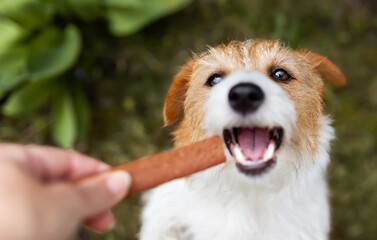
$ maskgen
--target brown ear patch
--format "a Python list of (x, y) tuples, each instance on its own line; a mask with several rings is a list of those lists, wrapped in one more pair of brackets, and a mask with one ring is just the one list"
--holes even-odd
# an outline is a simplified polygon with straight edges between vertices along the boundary
[(193, 69), (194, 62), (195, 61), (191, 60), (183, 66), (181, 71), (175, 77), (173, 82), (169, 89), (165, 102), (164, 109), (164, 120), (165, 126), (169, 125), (173, 123), (179, 119), (181, 109), (185, 100), (188, 87), (188, 83), (191, 77)]
[(331, 61), (327, 58), (321, 55), (310, 51), (305, 49), (301, 49), (297, 51), (302, 54), (312, 63), (315, 68), (324, 79), (330, 83), (331, 83), (338, 86), (343, 86), (346, 84), (346, 80), (344, 76), (338, 67)]

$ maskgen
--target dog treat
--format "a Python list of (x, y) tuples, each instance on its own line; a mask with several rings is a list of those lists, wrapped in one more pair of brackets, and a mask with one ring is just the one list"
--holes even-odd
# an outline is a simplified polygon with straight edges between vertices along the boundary
[(190, 175), (221, 163), (225, 162), (226, 159), (220, 137), (216, 136), (195, 143), (167, 151), (148, 156), (120, 165), (112, 168), (110, 171), (121, 170), (125, 170), (131, 175), (132, 181), (130, 190), (128, 196), (157, 186), (168, 181)]

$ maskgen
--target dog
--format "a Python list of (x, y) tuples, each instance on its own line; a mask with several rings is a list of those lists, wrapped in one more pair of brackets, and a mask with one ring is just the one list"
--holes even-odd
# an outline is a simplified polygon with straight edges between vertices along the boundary
[(292, 50), (279, 41), (265, 40), (250, 40), (246, 41), (235, 41), (228, 44), (210, 48), (205, 53), (193, 56), (176, 76), (168, 92), (164, 108), (164, 119), (167, 126), (179, 119), (183, 107), (183, 117), (173, 134), (176, 147), (192, 143), (214, 135), (222, 136), (227, 162), (188, 177), (169, 182), (149, 192), (144, 198), (145, 204), (142, 214), (142, 225), (139, 239), (146, 240), (174, 239), (187, 240), (275, 240), (279, 239), (290, 240), (317, 240), (328, 239), (330, 220), (327, 184), (325, 174), (329, 159), (330, 141), (335, 137), (330, 118), (323, 113), (324, 79), (333, 84), (341, 86), (346, 83), (345, 77), (336, 65), (325, 57), (305, 49)]

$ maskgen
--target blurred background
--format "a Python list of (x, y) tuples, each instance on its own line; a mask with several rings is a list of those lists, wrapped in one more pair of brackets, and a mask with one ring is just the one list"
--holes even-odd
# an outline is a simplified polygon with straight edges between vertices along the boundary
[[(332, 162), (328, 171), (331, 190), (332, 220), (331, 239), (377, 239), (377, 74), (377, 0), (327, 0), (305, 1), (273, 0), (29, 0), (0, 0), (0, 141), (54, 145), (75, 149), (115, 165), (143, 156), (165, 150), (172, 146), (169, 134), (173, 127), (163, 128), (162, 109), (165, 96), (173, 77), (193, 52), (202, 52), (206, 46), (253, 38), (281, 39), (293, 48), (308, 48), (329, 57), (343, 70), (348, 82), (347, 87), (326, 86), (326, 110), (334, 119), (337, 137), (332, 146)], [(140, 195), (124, 200), (115, 210), (118, 223), (114, 230), (104, 235), (99, 235), (81, 230), (79, 240), (98, 240), (135, 239), (139, 227)]]

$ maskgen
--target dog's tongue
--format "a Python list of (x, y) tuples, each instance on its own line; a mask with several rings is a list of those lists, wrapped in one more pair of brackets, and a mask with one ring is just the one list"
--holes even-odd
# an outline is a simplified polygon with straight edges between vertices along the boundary
[(239, 128), (238, 131), (237, 136), (238, 142), (241, 148), (243, 153), (247, 158), (249, 160), (258, 160), (262, 159), (265, 152), (268, 146), (270, 139), (270, 135), (268, 129), (269, 128)]

